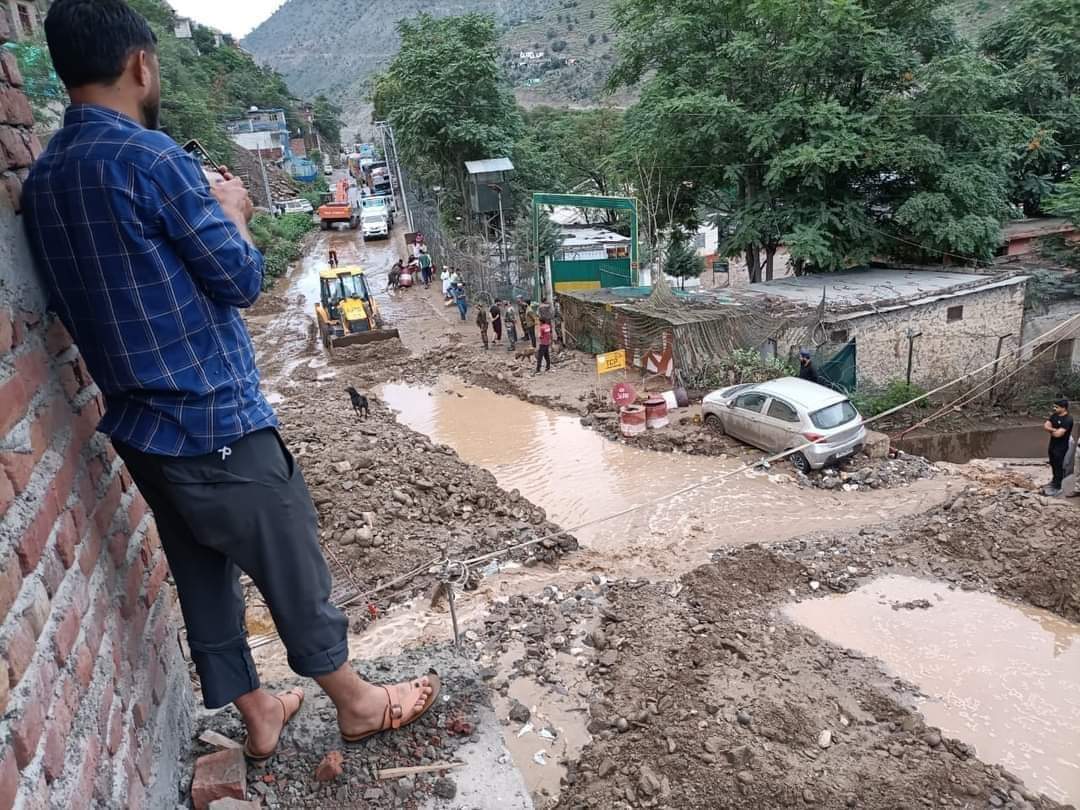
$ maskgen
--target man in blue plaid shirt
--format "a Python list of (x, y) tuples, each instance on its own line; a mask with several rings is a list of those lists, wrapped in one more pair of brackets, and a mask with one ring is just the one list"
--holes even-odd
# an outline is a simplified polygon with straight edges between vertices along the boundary
[(255, 762), (272, 757), (285, 726), (303, 703), (302, 689), (272, 695), (261, 688), (247, 642), (239, 570), (248, 573), (267, 601), (295, 672), (315, 678), (337, 705), (340, 731), (350, 741), (411, 723), (431, 707), (440, 688), (434, 673), (400, 685), (378, 686), (363, 682), (347, 662), (346, 618), (329, 600), (331, 581), (318, 541), (317, 515), (302, 475), (276, 430), (277, 418), (260, 392), (252, 345), (238, 309), (252, 305), (262, 289), (263, 260), (247, 229), (254, 208), (242, 183), (223, 170), (212, 186), (199, 163), (157, 129), (161, 95), (155, 36), (146, 21), (121, 0), (55, 0), (44, 24), (54, 65), (73, 100), (63, 123), (24, 185), (23, 206), (28, 237), (53, 307), (74, 337), (105, 400), (107, 410), (99, 429), (108, 434), (153, 512), (181, 603), (189, 642), (207, 707), (236, 704), (249, 731), (244, 753)]

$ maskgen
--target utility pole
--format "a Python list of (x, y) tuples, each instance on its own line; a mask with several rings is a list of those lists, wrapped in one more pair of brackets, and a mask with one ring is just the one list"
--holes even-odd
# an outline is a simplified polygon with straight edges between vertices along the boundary
[[(378, 121), (375, 125), (382, 141), (383, 152), (388, 162), (393, 164), (393, 170), (390, 175), (393, 185), (395, 172), (397, 174), (397, 181), (409, 231), (413, 232), (415, 228), (412, 214), (408, 200), (403, 179), (401, 164), (399, 159), (393, 127), (386, 121)], [(387, 146), (387, 137), (389, 137), (389, 150)]]

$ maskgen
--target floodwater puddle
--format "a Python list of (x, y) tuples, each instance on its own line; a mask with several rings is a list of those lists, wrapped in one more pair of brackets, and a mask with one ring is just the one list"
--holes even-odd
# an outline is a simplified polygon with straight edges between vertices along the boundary
[(1003, 427), (991, 429), (929, 434), (913, 434), (900, 440), (897, 446), (906, 452), (923, 456), (930, 460), (964, 464), (974, 459), (1003, 458), (1045, 458), (1048, 435), (1040, 424)]
[(1000, 764), (1023, 778), (1028, 786), (1060, 802), (1080, 803), (1080, 627), (1037, 608), (1014, 604), (985, 593), (954, 591), (942, 584), (892, 575), (873, 582), (849, 594), (806, 601), (786, 608), (785, 615), (831, 642), (879, 659), (889, 672), (917, 686), (925, 696), (918, 706), (929, 725), (940, 727), (945, 734), (975, 746), (980, 759)]
[[(774, 483), (765, 472), (742, 472), (720, 479), (740, 467), (739, 460), (653, 452), (614, 442), (580, 424), (580, 419), (446, 377), (433, 387), (396, 383), (382, 385), (375, 394), (397, 412), (399, 421), (439, 443), (453, 447), (466, 462), (487, 468), (505, 491), (515, 489), (546, 512), (550, 519), (562, 526), (574, 532), (589, 549), (633, 560), (639, 574), (680, 573), (708, 560), (708, 552), (722, 546), (779, 540), (813, 531), (866, 525), (928, 508), (943, 497), (945, 484), (927, 480), (903, 489), (877, 493), (830, 493)], [(666, 500), (657, 498), (701, 483), (701, 487)], [(625, 511), (618, 519), (602, 520)]]
[[(588, 682), (574, 657), (559, 652), (557, 665), (562, 681), (558, 684), (542, 684), (530, 677), (510, 677), (508, 695), (494, 694), (496, 714), (500, 720), (508, 717), (513, 701), (518, 701), (529, 709), (530, 715), (526, 723), (511, 721), (503, 727), (504, 741), (531, 794), (541, 800), (536, 803), (541, 807), (544, 799), (554, 799), (559, 795), (562, 777), (568, 772), (563, 762), (576, 761), (591, 738), (587, 730), (588, 714), (584, 699), (573, 696), (581, 686), (588, 687)], [(525, 644), (517, 643), (499, 657), (497, 667), (500, 677), (504, 677), (513, 671), (514, 661), (525, 658)]]

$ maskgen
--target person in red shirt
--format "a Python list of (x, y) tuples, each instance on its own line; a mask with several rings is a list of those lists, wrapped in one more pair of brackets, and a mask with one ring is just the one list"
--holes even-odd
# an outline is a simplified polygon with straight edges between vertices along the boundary
[(551, 322), (544, 319), (540, 324), (538, 331), (538, 341), (536, 369), (536, 373), (540, 373), (542, 363), (546, 363), (546, 370), (550, 372), (551, 368), (550, 350), (553, 337), (553, 330)]

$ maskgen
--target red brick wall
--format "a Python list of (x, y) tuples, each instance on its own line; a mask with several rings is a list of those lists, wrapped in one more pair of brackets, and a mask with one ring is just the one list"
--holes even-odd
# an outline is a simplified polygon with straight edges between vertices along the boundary
[[(190, 706), (190, 684), (176, 638), (174, 596), (164, 581), (167, 569), (147, 507), (106, 438), (94, 431), (103, 409), (100, 396), (64, 326), (44, 311), (42, 292), (32, 270), (17, 214), (19, 193), (29, 165), (40, 149), (18, 68), (10, 53), (0, 49), (0, 176), (7, 193), (0, 193), (0, 440), (0, 810), (15, 807), (159, 807), (169, 788), (175, 807), (177, 746), (188, 742), (178, 731)], [(6, 35), (7, 15), (0, 15), (0, 41)]]

